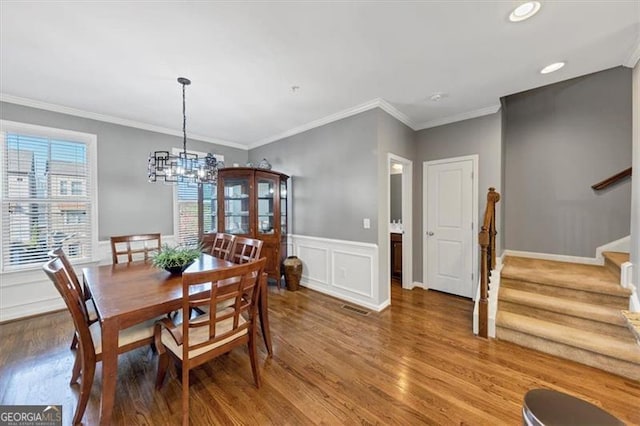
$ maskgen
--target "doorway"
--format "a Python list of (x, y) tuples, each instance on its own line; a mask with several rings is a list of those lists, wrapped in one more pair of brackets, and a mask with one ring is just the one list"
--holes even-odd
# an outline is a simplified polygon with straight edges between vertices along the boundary
[(389, 152), (387, 161), (388, 187), (387, 201), (389, 254), (387, 258), (387, 266), (389, 287), (395, 283), (405, 289), (413, 288), (412, 239), (412, 182), (413, 170), (412, 161)]
[(441, 160), (424, 162), (423, 211), (423, 270), (427, 288), (465, 297), (473, 298), (476, 287), (477, 258), (478, 254), (477, 229), (478, 196), (477, 177), (478, 155), (472, 155)]

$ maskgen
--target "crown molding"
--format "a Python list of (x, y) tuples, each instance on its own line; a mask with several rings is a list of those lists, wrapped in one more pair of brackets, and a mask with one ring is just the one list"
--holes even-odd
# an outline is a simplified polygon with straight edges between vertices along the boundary
[[(63, 106), (11, 95), (0, 93), (0, 101), (30, 107), (70, 115), (109, 123), (175, 136), (182, 137), (184, 133), (176, 130), (132, 120), (91, 112)], [(189, 139), (245, 150), (248, 150), (248, 146), (240, 143), (200, 135), (190, 134)]]
[(416, 125), (408, 116), (397, 109), (391, 104), (385, 100), (381, 98), (377, 98), (378, 104), (377, 106), (395, 118), (399, 121), (411, 128), (412, 130), (416, 130)]
[(414, 130), (421, 130), (425, 129), (439, 126), (456, 122), (479, 117), (496, 113), (501, 109), (501, 104), (496, 104), (490, 106), (466, 112), (454, 115), (433, 120), (425, 122), (417, 126)]
[(638, 63), (640, 59), (640, 38), (639, 38), (636, 43), (635, 47), (631, 49), (630, 53), (627, 59), (623, 64), (624, 65), (630, 68), (634, 68)]
[(415, 130), (414, 125), (408, 117), (382, 98), (376, 98), (372, 100), (356, 106), (330, 115), (294, 128), (276, 135), (263, 139), (249, 145), (250, 150), (251, 149), (277, 141), (327, 124), (370, 110), (376, 108), (380, 108), (411, 128)]

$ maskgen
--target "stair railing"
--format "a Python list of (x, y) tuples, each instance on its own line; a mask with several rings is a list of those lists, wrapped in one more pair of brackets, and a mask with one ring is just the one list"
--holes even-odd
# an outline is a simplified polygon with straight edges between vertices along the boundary
[(495, 268), (496, 262), (496, 246), (495, 241), (497, 233), (496, 227), (495, 212), (496, 203), (500, 200), (500, 194), (495, 191), (495, 188), (490, 187), (487, 196), (487, 200), (483, 223), (478, 239), (481, 251), (480, 278), (480, 296), (479, 305), (478, 332), (481, 337), (488, 338), (488, 300), (491, 271)]
[(591, 186), (592, 190), (601, 190), (606, 188), (632, 175), (632, 167), (628, 168), (602, 181)]

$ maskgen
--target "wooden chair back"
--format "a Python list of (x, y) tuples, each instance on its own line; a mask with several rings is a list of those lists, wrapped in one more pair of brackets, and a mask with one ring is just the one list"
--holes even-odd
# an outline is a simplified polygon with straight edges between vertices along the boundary
[(149, 259), (149, 254), (158, 253), (161, 249), (161, 233), (153, 233), (151, 234), (130, 235), (118, 236), (114, 236), (110, 238), (112, 255), (112, 260), (114, 264), (119, 263), (120, 256), (126, 256), (126, 262), (129, 263), (139, 259), (139, 257), (135, 255), (142, 253), (145, 261)]
[[(242, 331), (253, 326), (256, 316), (260, 287), (259, 282), (266, 263), (266, 257), (255, 262), (212, 271), (188, 273), (183, 273), (183, 296), (183, 315), (200, 306), (206, 305), (210, 309), (204, 320), (200, 317), (194, 317), (183, 322), (183, 360), (189, 360), (189, 352), (208, 346), (215, 345)], [(211, 358), (219, 354), (227, 352), (237, 345), (247, 343), (246, 339), (235, 339), (217, 347), (207, 358)], [(209, 339), (193, 342), (189, 341), (190, 329), (195, 329), (206, 326)], [(189, 296), (208, 283), (212, 283), (209, 297), (198, 299)], [(230, 305), (228, 309), (217, 311), (216, 306), (220, 303)], [(228, 323), (229, 327), (220, 327), (223, 322)], [(220, 332), (221, 328), (226, 331)]]
[(237, 264), (244, 264), (259, 259), (261, 251), (264, 241), (256, 239), (243, 237), (237, 237), (232, 251), (231, 257), (228, 259)]
[[(88, 342), (92, 342), (88, 327), (89, 319), (82, 291), (80, 285), (70, 277), (69, 271), (65, 267), (63, 260), (59, 257), (54, 257), (43, 266), (43, 270), (51, 280), (62, 297), (72, 316), (76, 331), (82, 336), (88, 338)], [(92, 349), (94, 344), (91, 344)]]
[(217, 233), (211, 247), (210, 254), (215, 257), (225, 260), (229, 260), (231, 256), (232, 250), (237, 236), (223, 233)]
[(59, 258), (61, 261), (67, 274), (74, 284), (79, 290), (84, 297), (84, 292), (81, 285), (78, 277), (74, 269), (64, 251), (61, 247), (48, 252), (49, 259)]
[[(177, 363), (181, 364), (183, 425), (189, 425), (189, 370), (231, 350), (240, 345), (247, 344), (253, 376), (257, 387), (261, 387), (256, 345), (256, 319), (262, 288), (266, 283), (266, 276), (263, 272), (266, 264), (266, 257), (254, 262), (211, 271), (184, 273), (182, 277), (183, 290), (182, 309), (184, 321), (181, 326), (176, 326), (167, 318), (156, 323), (155, 340), (158, 353), (158, 370), (156, 384), (157, 389), (161, 386), (165, 376), (170, 356)], [(208, 314), (191, 318), (189, 313), (203, 306), (207, 306)], [(230, 305), (219, 311), (215, 308), (220, 304)], [(193, 297), (209, 290), (208, 295), (197, 298)]]
[(83, 378), (81, 386), (80, 399), (73, 417), (72, 424), (79, 424), (82, 418), (86, 408), (97, 362), (95, 348), (89, 327), (89, 319), (86, 308), (83, 295), (70, 277), (61, 258), (55, 257), (47, 262), (42, 268), (61, 295), (72, 317), (79, 344), (79, 348), (73, 369), (71, 383), (76, 383), (82, 371)]

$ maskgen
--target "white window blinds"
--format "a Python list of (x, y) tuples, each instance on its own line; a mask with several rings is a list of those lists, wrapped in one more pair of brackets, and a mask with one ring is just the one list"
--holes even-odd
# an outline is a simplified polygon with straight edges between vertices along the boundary
[(2, 146), (0, 150), (2, 163), (1, 218), (1, 230), (2, 234), (1, 255), (2, 270), (7, 271), (38, 266), (47, 260), (48, 251), (61, 246), (71, 260), (92, 260), (97, 235), (95, 235), (95, 180), (94, 136), (2, 121)]
[[(175, 184), (174, 194), (175, 204), (174, 212), (175, 222), (174, 231), (177, 244), (185, 246), (195, 246), (199, 243), (198, 234), (198, 184), (190, 184), (179, 182)], [(212, 197), (215, 198), (216, 186), (209, 184), (202, 184), (204, 193), (203, 213), (204, 223), (204, 232), (216, 232), (215, 203), (215, 199), (212, 204)], [(215, 158), (219, 161), (224, 161), (224, 155), (214, 154)], [(204, 153), (196, 152), (191, 152), (203, 157), (207, 155)], [(172, 153), (176, 154), (181, 151), (177, 148), (174, 148)]]

